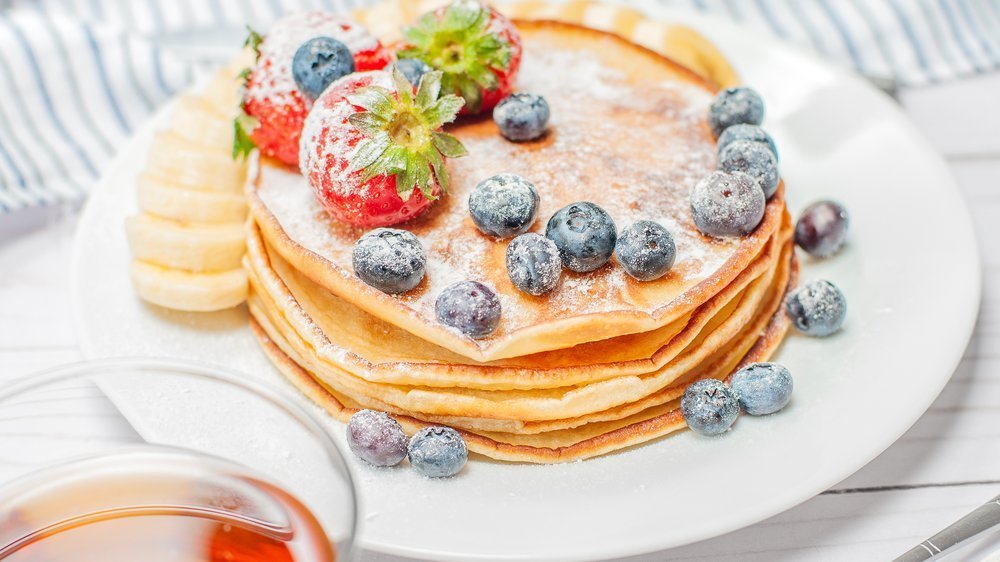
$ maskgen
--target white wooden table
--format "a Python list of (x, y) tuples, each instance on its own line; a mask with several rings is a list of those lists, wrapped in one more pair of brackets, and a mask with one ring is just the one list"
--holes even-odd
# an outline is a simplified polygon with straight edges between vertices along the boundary
[[(741, 531), (690, 546), (635, 558), (631, 562), (661, 560), (879, 560), (891, 558), (1000, 492), (1000, 105), (1000, 73), (955, 83), (902, 92), (902, 106), (947, 159), (973, 213), (984, 263), (984, 294), (977, 328), (960, 366), (938, 400), (905, 436), (870, 464), (829, 491), (789, 511)], [(75, 221), (73, 213), (48, 210), (31, 217), (0, 217), (0, 383), (38, 370), (81, 358), (70, 314), (69, 266)], [(18, 451), (52, 447), (87, 447), (136, 439), (135, 433), (95, 388), (79, 387), (0, 411), (0, 482), (18, 467)], [(1000, 559), (999, 532), (949, 559)], [(925, 233), (899, 233), (898, 244), (914, 243), (919, 236), (934, 236), (934, 217), (928, 217)], [(928, 267), (948, 267), (948, 256), (926, 256)], [(394, 557), (365, 553), (363, 561), (399, 561)]]

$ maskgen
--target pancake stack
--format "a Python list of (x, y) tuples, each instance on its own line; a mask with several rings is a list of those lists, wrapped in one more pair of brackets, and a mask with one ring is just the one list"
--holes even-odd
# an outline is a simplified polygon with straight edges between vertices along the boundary
[[(470, 450), (498, 460), (547, 463), (587, 458), (652, 440), (684, 427), (678, 401), (688, 383), (704, 377), (725, 378), (743, 364), (770, 358), (788, 328), (780, 303), (797, 276), (783, 185), (768, 203), (763, 221), (748, 237), (719, 239), (702, 236), (691, 219), (689, 197), (696, 182), (716, 168), (716, 143), (706, 121), (715, 86), (662, 56), (608, 33), (564, 23), (518, 21), (525, 51), (517, 89), (545, 96), (552, 113), (548, 134), (535, 142), (512, 143), (503, 139), (490, 119), (463, 120), (447, 129), (468, 147), (469, 156), (448, 161), (450, 191), (425, 214), (400, 226), (417, 235), (428, 255), (427, 275), (412, 292), (389, 296), (365, 284), (352, 272), (351, 251), (364, 229), (337, 222), (322, 210), (304, 176), (271, 160), (254, 157), (246, 184), (250, 211), (245, 262), (250, 281), (249, 307), (257, 336), (267, 354), (292, 383), (336, 417), (345, 421), (358, 408), (388, 411), (410, 432), (427, 425), (447, 425), (462, 431)], [(541, 198), (539, 218), (531, 231), (544, 233), (545, 221), (559, 208), (577, 201), (592, 201), (607, 210), (620, 229), (639, 219), (655, 220), (671, 231), (677, 247), (677, 261), (666, 277), (644, 283), (630, 278), (614, 260), (590, 274), (564, 271), (560, 287), (538, 298), (519, 291), (508, 279), (504, 259), (507, 243), (477, 231), (468, 213), (468, 193), (483, 179), (505, 171), (521, 175), (537, 185)], [(436, 321), (433, 302), (446, 286), (461, 280), (479, 281), (496, 290), (503, 308), (499, 329), (484, 339), (472, 339)]]

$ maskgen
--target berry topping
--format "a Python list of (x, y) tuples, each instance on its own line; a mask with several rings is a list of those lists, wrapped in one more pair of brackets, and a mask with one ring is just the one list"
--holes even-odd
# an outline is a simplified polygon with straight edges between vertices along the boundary
[(697, 381), (688, 386), (681, 399), (681, 412), (689, 427), (696, 432), (705, 435), (718, 435), (729, 429), (738, 417), (739, 411), (738, 401), (734, 393), (723, 382), (716, 379), (709, 378)]
[(526, 232), (535, 221), (539, 200), (537, 189), (531, 182), (515, 174), (505, 173), (493, 176), (482, 181), (474, 188), (469, 197), (470, 214), (474, 223), (483, 233), (500, 238), (506, 238)]
[(411, 84), (417, 87), (423, 75), (432, 70), (426, 63), (417, 59), (400, 59), (387, 66), (384, 70), (391, 72), (393, 64), (399, 69)]
[(406, 44), (396, 55), (401, 59), (418, 59), (444, 73), (442, 85), (444, 91), (462, 96), (466, 100), (465, 112), (474, 113), (490, 110), (502, 99), (512, 92), (521, 57), (521, 39), (514, 25), (503, 15), (480, 2), (472, 0), (459, 0), (447, 6), (422, 16), (414, 25), (403, 30)]
[(394, 294), (404, 293), (416, 287), (424, 277), (427, 258), (425, 252), (416, 236), (409, 231), (385, 228), (378, 228), (363, 235), (355, 244), (352, 254), (352, 264), (356, 275), (367, 284), (385, 293)]
[(337, 79), (355, 71), (355, 62), (352, 54), (348, 47), (340, 41), (329, 37), (315, 37), (302, 44), (295, 53), (292, 63), (292, 72), (293, 78), (300, 91), (311, 100), (317, 99), (326, 88)]
[(564, 265), (569, 269), (578, 272), (587, 272), (595, 270), (604, 265), (610, 258), (614, 251), (617, 237), (617, 229), (612, 219), (604, 209), (590, 202), (577, 202), (562, 208), (549, 219), (546, 229), (546, 236), (554, 242), (558, 248)]
[(501, 303), (493, 290), (479, 282), (471, 281), (462, 281), (450, 285), (439, 295), (435, 303), (435, 310), (438, 321), (445, 325), (456, 329), (471, 338), (481, 338), (493, 333), (499, 324), (501, 313)]
[(371, 410), (361, 410), (353, 415), (348, 422), (346, 430), (347, 441), (351, 451), (363, 460), (376, 466), (386, 467), (398, 465), (407, 455), (408, 444), (406, 435), (398, 422), (385, 413)]
[(618, 261), (628, 274), (639, 281), (650, 281), (661, 277), (669, 271), (675, 261), (676, 249), (672, 235), (661, 225), (655, 222), (646, 220), (640, 220), (624, 228), (617, 239), (615, 251)]
[(562, 263), (557, 246), (552, 240), (534, 233), (527, 233), (516, 237), (508, 246), (506, 253), (506, 265), (509, 277), (513, 284), (523, 292), (533, 295), (538, 296), (553, 290), (559, 283), (562, 267)]
[(453, 120), (464, 102), (455, 95), (440, 96), (441, 72), (431, 72), (424, 75), (415, 94), (411, 84), (397, 68), (391, 74), (379, 71), (350, 74), (332, 84), (317, 101), (306, 122), (301, 147), (301, 168), (326, 210), (339, 220), (361, 226), (386, 226), (410, 219), (427, 209), (447, 188), (448, 179), (444, 159), (466, 155), (465, 147), (453, 136), (440, 131), (442, 125)]
[(494, 109), (493, 118), (501, 133), (507, 139), (513, 141), (525, 141), (537, 139), (545, 133), (550, 115), (550, 110), (547, 101), (539, 95), (528, 93), (515, 93), (502, 100)]
[(733, 375), (730, 382), (732, 391), (737, 397), (742, 408), (746, 413), (754, 416), (771, 414), (780, 410), (789, 402), (793, 388), (793, 379), (788, 369), (781, 365), (773, 363), (755, 363), (742, 368)]
[(764, 215), (766, 202), (764, 193), (759, 184), (753, 177), (741, 172), (730, 173), (717, 171), (710, 174), (698, 182), (692, 192), (691, 205), (694, 221), (699, 230), (706, 235), (715, 237), (742, 236), (751, 233), (760, 223)]
[(778, 154), (776, 145), (771, 136), (763, 129), (757, 125), (747, 124), (737, 124), (730, 127), (726, 128), (718, 138), (718, 149), (720, 153), (727, 146), (731, 143), (738, 140), (749, 140), (765, 143), (774, 155), (776, 160), (778, 159)]
[(840, 289), (830, 282), (825, 280), (817, 280), (809, 283), (791, 293), (786, 301), (786, 311), (796, 328), (806, 335), (821, 337), (827, 336), (839, 330), (845, 321), (847, 309), (846, 298)]
[(243, 111), (236, 119), (233, 152), (234, 158), (245, 156), (256, 146), (266, 156), (276, 158), (289, 165), (298, 165), (300, 135), (314, 98), (301, 91), (293, 74), (294, 59), (298, 49), (313, 38), (322, 37), (335, 40), (346, 46), (353, 56), (354, 69), (361, 71), (383, 68), (391, 59), (391, 53), (381, 45), (377, 39), (361, 26), (349, 20), (322, 12), (307, 12), (288, 15), (278, 20), (264, 37), (251, 30), (246, 45), (254, 50), (257, 56), (253, 66), (244, 70), (245, 87), (241, 106)]
[(467, 462), (468, 452), (465, 441), (457, 431), (447, 427), (427, 427), (417, 432), (410, 440), (408, 452), (411, 466), (424, 476), (436, 478), (441, 477), (449, 477), (459, 473)]
[(795, 225), (795, 243), (812, 256), (822, 258), (831, 256), (840, 250), (846, 242), (846, 237), (849, 224), (849, 217), (845, 208), (838, 203), (831, 201), (821, 201), (811, 205), (805, 209)]
[(768, 199), (776, 192), (779, 182), (779, 175), (776, 158), (769, 148), (763, 143), (747, 140), (739, 140), (733, 142), (721, 151), (719, 157), (719, 169), (728, 172), (744, 172), (757, 180)]
[(745, 87), (738, 87), (734, 88), (727, 88), (718, 94), (710, 107), (709, 116), (709, 122), (714, 136), (719, 137), (725, 129), (734, 125), (741, 124), (759, 125), (762, 121), (764, 116), (764, 104), (758, 93), (752, 89)]

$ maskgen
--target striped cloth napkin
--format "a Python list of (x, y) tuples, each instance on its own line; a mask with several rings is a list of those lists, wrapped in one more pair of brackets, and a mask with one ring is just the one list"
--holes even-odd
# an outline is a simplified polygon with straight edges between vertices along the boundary
[[(346, 12), (371, 0), (26, 0), (0, 0), (0, 215), (21, 209), (81, 202), (113, 154), (155, 108), (196, 79), (205, 66), (198, 61), (174, 56), (161, 46), (161, 38), (189, 30), (237, 30), (247, 23), (263, 29), (283, 12), (313, 9)], [(674, 7), (688, 8), (728, 19), (809, 49), (869, 75), (893, 78), (903, 85), (917, 86), (995, 70), (1000, 66), (1000, 0), (652, 0)]]

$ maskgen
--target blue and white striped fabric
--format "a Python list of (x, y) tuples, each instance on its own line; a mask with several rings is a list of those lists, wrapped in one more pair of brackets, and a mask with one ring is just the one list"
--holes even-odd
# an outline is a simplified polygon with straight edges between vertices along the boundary
[[(157, 47), (156, 37), (189, 29), (238, 28), (247, 23), (266, 30), (268, 23), (284, 12), (311, 9), (348, 11), (371, 0), (0, 0), (0, 215), (18, 209), (81, 201), (115, 151), (157, 106), (192, 82), (201, 70), (196, 62), (182, 62)], [(1000, 0), (656, 0), (674, 7), (688, 8), (729, 19), (815, 51), (870, 75), (892, 77), (904, 85), (917, 86), (995, 70), (1000, 66)]]

